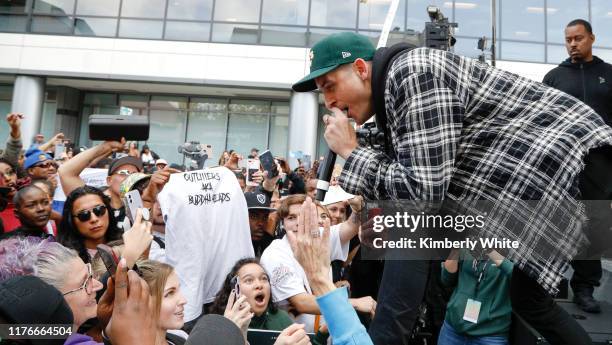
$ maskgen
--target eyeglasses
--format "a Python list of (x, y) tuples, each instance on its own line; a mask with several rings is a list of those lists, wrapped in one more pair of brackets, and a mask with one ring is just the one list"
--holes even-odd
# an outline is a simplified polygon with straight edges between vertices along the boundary
[(85, 222), (90, 220), (92, 215), (92, 211), (97, 217), (100, 217), (106, 214), (107, 209), (105, 205), (98, 205), (89, 210), (84, 210), (73, 216), (74, 217), (78, 218), (81, 222)]
[(119, 170), (113, 173), (116, 174), (124, 176), (127, 176), (131, 174), (132, 173), (128, 170)]
[(77, 292), (81, 290), (85, 290), (88, 295), (92, 293), (93, 291), (93, 276), (92, 267), (90, 263), (87, 263), (86, 266), (88, 271), (88, 275), (86, 279), (83, 283), (82, 286), (76, 289), (63, 293), (63, 296), (65, 296), (72, 293)]
[(55, 162), (49, 161), (44, 162), (46, 163), (42, 163), (34, 165), (34, 167), (42, 168), (47, 169), (51, 167), (53, 167), (57, 168), (57, 164)]

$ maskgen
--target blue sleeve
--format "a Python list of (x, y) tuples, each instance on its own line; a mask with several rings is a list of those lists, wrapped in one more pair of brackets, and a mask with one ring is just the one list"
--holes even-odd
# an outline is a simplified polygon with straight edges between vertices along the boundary
[(328, 326), (330, 334), (333, 340), (334, 345), (374, 345), (366, 331), (364, 326), (360, 322), (356, 312), (348, 301), (348, 294), (346, 288), (339, 288), (317, 298), (317, 302)]

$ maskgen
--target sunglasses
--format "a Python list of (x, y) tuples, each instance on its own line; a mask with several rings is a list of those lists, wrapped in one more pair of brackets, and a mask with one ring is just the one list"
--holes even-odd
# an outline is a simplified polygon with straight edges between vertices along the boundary
[(88, 295), (92, 293), (93, 291), (93, 275), (91, 263), (87, 263), (86, 266), (87, 266), (88, 274), (87, 278), (86, 278), (81, 287), (69, 291), (65, 293), (63, 293), (63, 297), (69, 294), (83, 290), (85, 290)]
[(125, 176), (127, 176), (131, 174), (132, 173), (128, 170), (119, 170), (113, 173), (115, 174)]
[(99, 205), (94, 207), (90, 210), (84, 210), (73, 216), (74, 217), (78, 218), (81, 222), (86, 222), (90, 220), (92, 216), (92, 213), (96, 215), (98, 217), (100, 217), (106, 214), (107, 209), (105, 205)]
[(57, 168), (57, 164), (55, 162), (47, 161), (47, 162), (39, 164), (34, 165), (34, 167), (42, 168), (47, 169), (53, 166)]

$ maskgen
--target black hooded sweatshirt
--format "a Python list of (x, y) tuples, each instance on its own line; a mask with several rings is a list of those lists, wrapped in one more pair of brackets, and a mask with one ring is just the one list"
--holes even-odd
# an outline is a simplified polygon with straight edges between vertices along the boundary
[(584, 102), (596, 111), (608, 125), (612, 126), (612, 65), (605, 62), (598, 57), (594, 56), (592, 61), (572, 63), (569, 58), (563, 62), (557, 67), (548, 72), (544, 78), (543, 83), (569, 94)]

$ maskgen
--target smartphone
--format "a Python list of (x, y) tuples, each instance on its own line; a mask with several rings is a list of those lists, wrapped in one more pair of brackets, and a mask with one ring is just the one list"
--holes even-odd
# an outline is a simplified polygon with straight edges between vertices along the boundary
[(114, 278), (117, 268), (118, 262), (119, 264), (119, 259), (114, 252), (111, 247), (104, 244), (97, 245), (97, 250), (110, 276)]
[(247, 159), (247, 177), (246, 182), (247, 186), (255, 186), (259, 185), (255, 182), (251, 182), (253, 181), (253, 174), (258, 171), (259, 171), (260, 167), (260, 161), (257, 159)]
[(277, 164), (273, 156), (269, 150), (267, 150), (263, 152), (263, 153), (259, 155), (259, 160), (260, 158), (261, 165), (265, 171), (268, 171), (268, 178), (273, 178), (279, 175), (279, 170), (278, 172)]
[(312, 167), (312, 159), (310, 155), (304, 155), (302, 159), (302, 163), (303, 163), (305, 171), (306, 170), (310, 170)]
[(54, 159), (60, 159), (62, 154), (65, 152), (65, 147), (64, 142), (60, 142), (55, 145)]
[(126, 214), (130, 220), (131, 224), (134, 224), (136, 218), (137, 210), (140, 208), (144, 208), (142, 200), (140, 194), (138, 190), (134, 190), (127, 193), (124, 198), (124, 204), (126, 208)]
[(236, 275), (231, 279), (230, 284), (235, 292), (235, 296), (237, 300), (240, 296), (240, 292), (239, 277)]
[(150, 125), (148, 116), (135, 116), (115, 115), (93, 114), (89, 116), (89, 134), (91, 140), (114, 140), (119, 141), (123, 136), (126, 140), (137, 141), (145, 141), (149, 139), (149, 135)]

